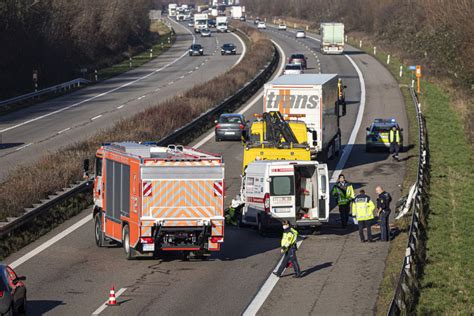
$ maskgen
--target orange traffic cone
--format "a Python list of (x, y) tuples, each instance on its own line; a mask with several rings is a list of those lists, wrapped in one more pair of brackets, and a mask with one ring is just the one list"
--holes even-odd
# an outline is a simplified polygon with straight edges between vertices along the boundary
[(117, 304), (116, 298), (115, 295), (115, 290), (113, 286), (110, 290), (108, 303), (106, 304), (109, 306), (116, 306)]

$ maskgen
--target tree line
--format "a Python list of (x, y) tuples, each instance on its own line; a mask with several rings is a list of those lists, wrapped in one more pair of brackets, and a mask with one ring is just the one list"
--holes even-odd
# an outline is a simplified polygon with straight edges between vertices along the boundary
[(409, 57), (421, 64), (429, 66), (429, 70), (433, 73), (445, 75), (469, 88), (474, 84), (474, 0), (425, 0), (421, 1), (409, 0), (263, 0), (241, 0), (250, 12), (263, 16), (290, 17), (311, 21), (314, 26), (318, 26), (320, 22), (339, 21), (344, 23), (347, 31), (364, 32), (374, 36), (392, 49), (398, 49), (402, 56)]
[(79, 77), (82, 69), (87, 68), (89, 72), (98, 67), (107, 65), (124, 58), (123, 54), (138, 48), (148, 46), (150, 39), (148, 12), (152, 5), (152, 0), (7, 0), (1, 0), (0, 6), (0, 97), (2, 98), (32, 90), (33, 84), (33, 71), (38, 71), (38, 82), (41, 87)]

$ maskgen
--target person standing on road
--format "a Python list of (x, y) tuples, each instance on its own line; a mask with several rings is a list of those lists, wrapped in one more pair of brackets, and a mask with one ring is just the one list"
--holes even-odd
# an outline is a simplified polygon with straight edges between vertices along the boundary
[(374, 214), (375, 206), (370, 197), (366, 194), (364, 190), (360, 190), (358, 195), (356, 196), (352, 205), (352, 215), (356, 217), (358, 224), (359, 233), (361, 242), (366, 242), (363, 230), (365, 226), (367, 229), (367, 238), (369, 242), (375, 242), (372, 238), (371, 229), (372, 222), (374, 218)]
[(354, 198), (354, 191), (352, 185), (346, 181), (345, 177), (342, 173), (341, 175), (339, 175), (337, 183), (333, 186), (332, 193), (333, 197), (335, 198), (339, 208), (341, 222), (342, 228), (346, 228), (349, 217), (350, 209), (350, 204)]
[(280, 277), (284, 270), (288, 265), (288, 263), (291, 263), (295, 273), (295, 278), (301, 278), (301, 272), (299, 264), (296, 257), (297, 243), (296, 245), (298, 233), (295, 229), (290, 227), (289, 221), (284, 220), (282, 223), (283, 227), (283, 234), (281, 242), (281, 252), (284, 253), (284, 257), (281, 263), (276, 272), (272, 273), (279, 277)]
[(393, 158), (397, 160), (399, 159), (400, 141), (400, 133), (399, 129), (395, 126), (393, 126), (389, 133), (390, 153), (391, 153)]
[(378, 195), (377, 201), (377, 205), (378, 215), (381, 220), (380, 226), (381, 230), (381, 241), (390, 241), (389, 214), (390, 216), (391, 211), (390, 207), (390, 203), (392, 199), (391, 195), (387, 192), (383, 190), (382, 186), (377, 186), (375, 190)]

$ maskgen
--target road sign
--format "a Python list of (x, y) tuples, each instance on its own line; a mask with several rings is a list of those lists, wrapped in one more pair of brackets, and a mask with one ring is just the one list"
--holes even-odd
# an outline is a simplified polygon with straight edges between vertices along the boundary
[(410, 70), (416, 70), (416, 66), (414, 65), (410, 66), (407, 68)]
[(416, 68), (416, 77), (419, 78), (422, 76), (421, 70), (421, 66), (417, 65)]

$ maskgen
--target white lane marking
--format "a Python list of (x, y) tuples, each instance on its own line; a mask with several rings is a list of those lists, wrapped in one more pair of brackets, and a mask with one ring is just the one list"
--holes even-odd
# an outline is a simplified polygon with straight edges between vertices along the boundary
[(19, 151), (27, 147), (32, 145), (34, 143), (29, 143), (27, 144), (22, 146), (16, 149), (16, 151)]
[(57, 134), (60, 134), (65, 132), (71, 129), (71, 127), (67, 127), (69, 128), (66, 128), (57, 132)]
[(95, 120), (101, 117), (103, 115), (101, 114), (96, 116), (92, 118), (91, 117), (91, 121)]
[[(92, 313), (92, 315), (98, 315), (102, 312), (108, 307), (107, 302), (108, 304), (108, 300), (104, 302), (97, 310)], [(128, 289), (126, 288), (121, 288), (115, 293), (115, 297), (116, 299)]]
[(139, 98), (136, 99), (139, 100), (140, 100), (146, 97), (146, 95), (142, 95), (144, 96), (140, 96)]
[[(357, 72), (359, 78), (361, 93), (361, 99), (356, 121), (352, 130), (348, 143), (345, 147), (342, 155), (334, 171), (330, 181), (331, 183), (335, 183), (342, 171), (348, 159), (354, 145), (356, 137), (360, 128), (365, 108), (365, 101), (366, 97), (365, 82), (362, 73), (356, 64), (350, 56), (345, 55)], [(279, 278), (272, 274), (271, 274), (257, 293), (243, 314), (244, 315), (255, 315), (259, 310), (266, 300), (277, 283)]]
[(189, 74), (193, 73), (193, 70), (188, 71), (188, 75)]
[[(12, 130), (25, 125), (42, 119), (67, 110), (78, 106), (85, 103), (101, 97), (126, 87), (132, 85), (157, 73), (165, 69), (174, 64), (183, 58), (188, 54), (187, 48), (185, 52), (180, 56), (171, 62), (160, 68), (154, 70), (148, 74), (137, 79), (124, 84), (120, 86), (81, 101), (65, 107), (51, 112), (37, 117), (3, 129), (4, 130), (0, 130), (0, 133), (3, 133), (7, 131)], [(186, 29), (186, 31), (190, 33), (193, 37), (193, 44), (195, 41), (195, 37), (193, 33)]]
[(124, 107), (126, 105), (123, 104), (119, 106), (118, 105), (117, 109), (120, 109)]
[[(237, 113), (241, 114), (244, 114), (257, 102), (263, 97), (263, 91), (257, 95), (242, 109)], [(210, 140), (211, 140), (214, 135), (214, 131), (211, 131), (193, 147), (197, 149), (206, 143)], [(281, 59), (282, 61), (286, 60), (286, 56), (284, 51), (280, 45), (274, 41), (272, 39), (272, 42), (276, 45), (280, 52), (282, 58)], [(281, 74), (283, 71), (285, 64), (286, 63), (282, 62), (279, 69), (278, 68), (277, 74)]]
[[(245, 316), (252, 316), (256, 315), (260, 308), (263, 303), (270, 294), (273, 289), (277, 283), (280, 278), (273, 274), (273, 272), (276, 272), (277, 268), (282, 262), (284, 257), (283, 254), (272, 272), (260, 289), (259, 291), (252, 301), (245, 310), (242, 315)], [(299, 248), (303, 240), (297, 241), (297, 247)], [(259, 306), (258, 302), (262, 302)], [(284, 272), (287, 269), (285, 268)]]
[(178, 78), (181, 79), (182, 79), (186, 76), (183, 75)]
[(167, 84), (170, 85), (174, 84), (174, 81), (172, 81)]
[(14, 270), (16, 268), (49, 247), (65, 237), (82, 226), (93, 219), (90, 213), (87, 216), (82, 219), (66, 229), (32, 250), (13, 262), (9, 264)]
[(237, 35), (233, 33), (230, 33), (234, 36), (239, 40), (242, 46), (242, 52), (239, 58), (231, 68), (232, 69), (238, 65), (244, 57), (247, 51), (246, 45), (245, 44), (241, 38)]
[(161, 88), (158, 88), (153, 91), (160, 91)]

